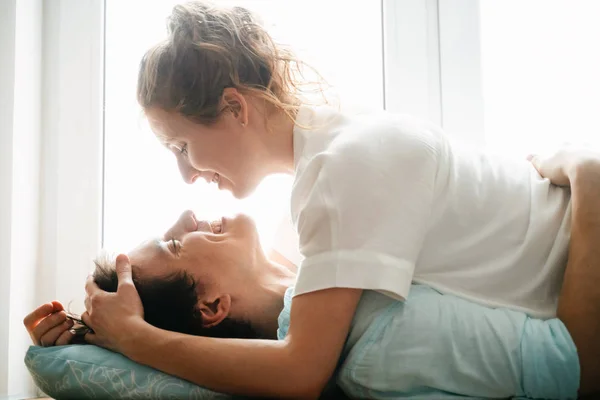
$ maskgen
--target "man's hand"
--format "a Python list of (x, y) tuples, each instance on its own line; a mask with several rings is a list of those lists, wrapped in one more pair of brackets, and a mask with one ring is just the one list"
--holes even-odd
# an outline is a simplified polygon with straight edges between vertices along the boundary
[(25, 317), (23, 322), (33, 342), (37, 346), (44, 346), (44, 347), (65, 345), (70, 344), (75, 335), (70, 330), (74, 322), (68, 319), (62, 304), (56, 300), (42, 305)]
[(600, 154), (587, 149), (570, 147), (566, 147), (549, 157), (543, 157), (531, 154), (528, 158), (543, 178), (549, 179), (553, 184), (561, 186), (569, 186), (577, 173), (583, 169), (600, 168)]
[(116, 268), (118, 279), (118, 289), (114, 294), (103, 291), (95, 284), (93, 277), (89, 277), (85, 287), (87, 294), (85, 301), (86, 311), (82, 315), (82, 321), (94, 331), (85, 335), (85, 341), (115, 351), (125, 354), (127, 345), (132, 342), (132, 334), (138, 331), (135, 327), (145, 323), (142, 303), (133, 282), (130, 262), (127, 256), (122, 254), (117, 257)]
[(584, 149), (565, 148), (550, 158), (532, 157), (532, 162), (541, 175), (557, 185), (569, 185), (571, 190), (571, 222), (569, 254), (565, 275), (558, 303), (557, 316), (566, 326), (577, 348), (581, 368), (580, 395), (594, 394), (595, 399), (600, 391), (600, 308), (600, 246), (600, 154)]

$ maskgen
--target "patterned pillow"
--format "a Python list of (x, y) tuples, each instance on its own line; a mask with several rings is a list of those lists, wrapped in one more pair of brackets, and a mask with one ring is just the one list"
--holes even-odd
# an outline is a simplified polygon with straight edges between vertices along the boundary
[(230, 400), (237, 398), (229, 395), (214, 392), (186, 381), (134, 362), (122, 355), (93, 345), (71, 345), (45, 348), (31, 345), (25, 356), (25, 363), (38, 387), (49, 396), (62, 399), (70, 398), (83, 399), (113, 398), (126, 399), (175, 399), (182, 398), (203, 400), (207, 399)]

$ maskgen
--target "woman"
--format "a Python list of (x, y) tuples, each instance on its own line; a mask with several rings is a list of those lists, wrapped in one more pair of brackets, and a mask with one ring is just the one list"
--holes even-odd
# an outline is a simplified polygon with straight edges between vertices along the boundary
[[(578, 226), (569, 231), (569, 210), (581, 212), (566, 190), (553, 187), (525, 163), (512, 163), (454, 147), (437, 127), (406, 117), (376, 115), (359, 118), (322, 107), (307, 107), (297, 94), (296, 62), (288, 52), (277, 46), (249, 12), (240, 8), (218, 8), (199, 2), (175, 7), (169, 21), (169, 38), (148, 51), (141, 63), (137, 97), (157, 137), (175, 154), (182, 176), (190, 183), (201, 177), (240, 197), (247, 196), (267, 174), (286, 172), (296, 175), (291, 206), (304, 260), (298, 274), (292, 308), (290, 329), (285, 341), (266, 344), (254, 341), (222, 341), (200, 338), (190, 341), (156, 332), (146, 332), (148, 340), (131, 342), (131, 333), (141, 329), (143, 311), (131, 279), (126, 256), (118, 259), (121, 288), (113, 296), (99, 291), (90, 280), (84, 320), (97, 332), (87, 340), (118, 350), (138, 361), (220, 390), (251, 394), (317, 397), (334, 370), (363, 290), (374, 290), (396, 299), (407, 299), (412, 281), (485, 305), (523, 311), (532, 316), (549, 317), (556, 315), (569, 324), (576, 346), (588, 350), (581, 354), (581, 393), (600, 390), (600, 350), (591, 338), (600, 331), (587, 320), (598, 314), (597, 297), (598, 268), (588, 268), (581, 259), (571, 262), (561, 289), (569, 241), (581, 235)], [(201, 368), (196, 360), (209, 360), (210, 368)]]
[[(576, 398), (579, 379), (577, 351), (564, 325), (557, 319), (543, 321), (530, 318), (521, 312), (483, 307), (451, 295), (443, 295), (428, 287), (414, 284), (409, 300), (401, 302), (374, 291), (364, 291), (352, 321), (349, 335), (344, 344), (335, 381), (350, 397), (387, 398), (393, 397), (450, 398), (464, 396), (500, 398), (514, 397), (543, 398)], [(198, 336), (247, 339), (285, 339), (289, 326), (295, 272), (267, 258), (262, 250), (253, 221), (243, 215), (210, 224), (197, 220), (192, 212), (186, 211), (162, 238), (145, 242), (129, 253), (135, 286), (143, 305), (145, 321), (157, 328)], [(60, 311), (48, 316), (54, 304), (44, 305), (27, 317), (27, 327), (35, 344), (47, 346), (72, 342), (74, 336)], [(103, 290), (116, 293), (118, 285), (114, 259), (99, 256), (93, 281)]]

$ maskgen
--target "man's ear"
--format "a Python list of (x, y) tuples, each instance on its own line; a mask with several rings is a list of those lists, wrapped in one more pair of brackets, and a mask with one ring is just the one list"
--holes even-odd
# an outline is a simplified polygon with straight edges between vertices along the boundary
[(225, 294), (215, 298), (203, 300), (199, 305), (199, 310), (202, 316), (203, 327), (208, 328), (216, 326), (229, 316), (231, 309), (231, 298), (229, 294)]

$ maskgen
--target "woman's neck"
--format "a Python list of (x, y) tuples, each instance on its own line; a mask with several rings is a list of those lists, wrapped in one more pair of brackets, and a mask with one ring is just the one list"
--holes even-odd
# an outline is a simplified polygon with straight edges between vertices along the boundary
[[(267, 110), (263, 104), (256, 104), (253, 108), (256, 120), (264, 120), (263, 133), (262, 140), (267, 153), (264, 155), (269, 158), (268, 167), (269, 173), (276, 174), (294, 174), (294, 156), (293, 141), (295, 121), (291, 119), (286, 113), (279, 109), (273, 110)], [(265, 120), (265, 112), (269, 113)]]

